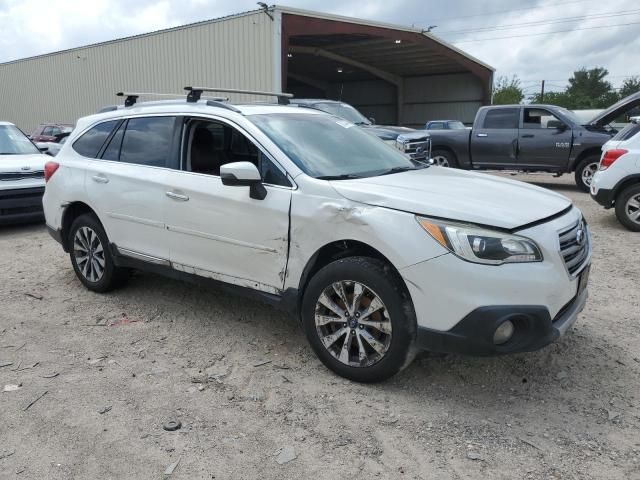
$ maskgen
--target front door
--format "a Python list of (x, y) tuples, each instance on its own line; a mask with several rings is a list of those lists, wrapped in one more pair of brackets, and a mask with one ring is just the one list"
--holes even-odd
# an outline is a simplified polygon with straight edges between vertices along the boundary
[[(225, 282), (276, 294), (283, 289), (289, 241), (289, 212), (292, 193), (292, 184), (280, 168), (238, 127), (219, 121), (193, 118), (186, 121), (183, 137), (182, 170), (169, 172), (165, 201), (170, 242), (170, 259), (174, 268)], [(249, 198), (249, 187), (224, 186), (219, 175), (221, 164), (250, 160), (261, 171), (267, 194), (263, 200)]]
[(549, 111), (542, 108), (533, 107), (531, 108), (523, 108), (523, 116), (519, 136), (519, 142), (518, 163), (524, 166), (565, 171), (567, 166), (572, 144), (572, 129)]
[(481, 125), (473, 128), (471, 135), (471, 153), (473, 165), (485, 168), (516, 168), (517, 164), (518, 126), (520, 107), (492, 107), (486, 111), (484, 118), (480, 120)]

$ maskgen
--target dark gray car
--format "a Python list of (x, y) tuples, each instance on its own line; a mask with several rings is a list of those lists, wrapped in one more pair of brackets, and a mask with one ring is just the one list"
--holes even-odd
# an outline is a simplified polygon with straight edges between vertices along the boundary
[(364, 129), (368, 132), (378, 137), (387, 143), (397, 148), (411, 158), (417, 160), (426, 160), (430, 158), (430, 134), (423, 130), (417, 130), (405, 127), (375, 125), (374, 120), (367, 118), (351, 105), (338, 101), (323, 99), (292, 99), (289, 103), (303, 107), (316, 109), (345, 119)]
[(466, 169), (501, 169), (525, 171), (550, 172), (558, 175), (574, 172), (576, 183), (581, 190), (588, 192), (593, 174), (597, 171), (602, 146), (617, 131), (608, 125), (612, 121), (640, 104), (640, 91), (622, 100), (599, 114), (587, 123), (580, 122), (572, 111), (552, 105), (513, 105), (481, 107), (477, 113), (472, 130), (430, 130), (432, 141), (432, 156), (436, 163)]

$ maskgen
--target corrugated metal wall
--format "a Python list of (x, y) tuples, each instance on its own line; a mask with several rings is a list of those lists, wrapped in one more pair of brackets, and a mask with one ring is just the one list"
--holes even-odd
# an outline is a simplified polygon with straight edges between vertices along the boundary
[[(481, 81), (472, 74), (460, 74), (408, 77), (404, 79), (404, 98), (403, 125), (423, 129), (426, 121), (438, 119), (455, 119), (472, 124), (478, 109), (483, 103), (483, 86)], [(382, 80), (370, 80), (368, 81), (350, 82), (342, 84), (332, 84), (329, 98), (342, 100), (353, 105), (367, 117), (374, 117), (379, 124), (397, 124), (396, 87)]]
[[(0, 65), (0, 120), (11, 121), (27, 132), (32, 131), (39, 123), (47, 121), (73, 123), (80, 117), (92, 113), (103, 106), (123, 102), (113, 95), (121, 90), (151, 92), (181, 93), (184, 86), (192, 85), (275, 91), (280, 89), (280, 85), (274, 85), (277, 74), (274, 63), (274, 23), (264, 12), (254, 12), (152, 34)], [(254, 100), (247, 96), (233, 98), (237, 101)]]

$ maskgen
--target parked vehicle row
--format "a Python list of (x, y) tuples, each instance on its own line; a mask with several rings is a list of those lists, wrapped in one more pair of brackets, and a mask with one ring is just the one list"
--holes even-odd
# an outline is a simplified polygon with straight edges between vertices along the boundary
[(602, 146), (618, 131), (607, 126), (611, 121), (640, 104), (640, 91), (622, 100), (597, 115), (588, 122), (581, 122), (571, 111), (552, 105), (517, 105), (480, 107), (471, 130), (429, 130), (432, 143), (432, 155), (437, 164), (472, 170), (504, 169), (536, 172), (540, 171), (558, 174), (574, 173), (577, 186), (588, 193), (593, 176), (598, 169)]
[(356, 124), (312, 108), (278, 105), (239, 105), (198, 99), (204, 89), (191, 89), (188, 99), (137, 104), (82, 118), (57, 157), (46, 164), (45, 218), (50, 234), (63, 246), (80, 281), (90, 290), (103, 293), (126, 282), (131, 267), (196, 281), (214, 282), (282, 307), (300, 318), (309, 342), (322, 362), (336, 373), (356, 381), (369, 382), (388, 378), (410, 363), (416, 349), (484, 355), (532, 351), (549, 344), (568, 331), (585, 305), (591, 255), (590, 231), (581, 213), (566, 197), (525, 183), (425, 164), (388, 147)]

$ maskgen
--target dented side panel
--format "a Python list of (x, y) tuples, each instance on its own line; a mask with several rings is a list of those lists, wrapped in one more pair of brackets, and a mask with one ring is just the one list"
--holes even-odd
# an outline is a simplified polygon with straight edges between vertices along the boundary
[(398, 269), (434, 258), (447, 252), (418, 225), (413, 214), (359, 203), (344, 198), (327, 185), (318, 185), (316, 180), (305, 177), (298, 177), (299, 190), (293, 192), (291, 211), (291, 243), (285, 288), (298, 288), (303, 271), (308, 262), (317, 251), (326, 245), (339, 240), (353, 240), (361, 242), (379, 251)]

